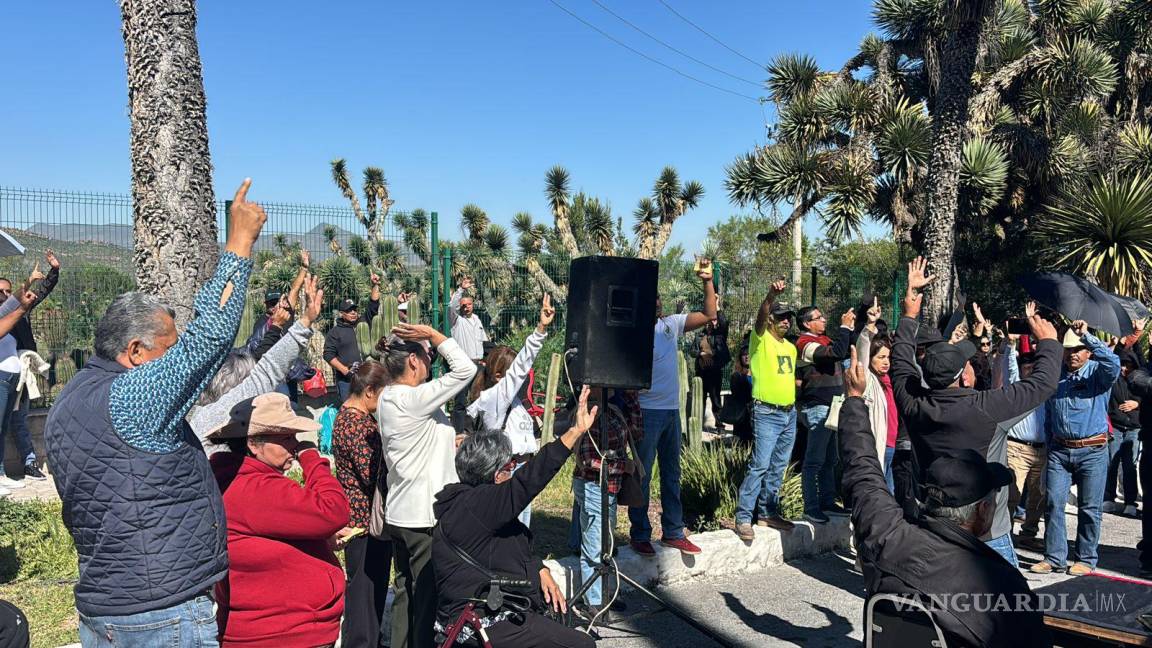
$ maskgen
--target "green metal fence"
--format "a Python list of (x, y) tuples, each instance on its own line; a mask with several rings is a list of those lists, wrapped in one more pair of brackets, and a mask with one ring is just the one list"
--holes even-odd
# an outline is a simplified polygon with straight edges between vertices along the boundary
[[(91, 353), (94, 326), (113, 297), (134, 287), (131, 196), (124, 194), (107, 194), (0, 187), (0, 227), (28, 248), (25, 257), (0, 258), (0, 276), (25, 277), (48, 248), (55, 250), (65, 267), (62, 280), (50, 299), (33, 312), (32, 323), (42, 353), (54, 368), (44, 391), (50, 399)], [(429, 253), (417, 254), (389, 218), (380, 237), (399, 250), (399, 261), (382, 271), (384, 292), (410, 291), (420, 296), (424, 321), (448, 332), (448, 305), (462, 275), (473, 277), (476, 310), (494, 341), (518, 345), (537, 320), (544, 284), (562, 294), (568, 282), (568, 259), (545, 256), (533, 259), (480, 256), (440, 244), (443, 240), (463, 238), (431, 212), (425, 234)], [(299, 248), (309, 250), (314, 271), (330, 281), (325, 302), (331, 305), (344, 298), (363, 300), (369, 295), (369, 270), (354, 253), (364, 229), (349, 207), (262, 202), (269, 219), (256, 249), (256, 269), (247, 301), (253, 312), (261, 308), (265, 291), (284, 289), (297, 268), (292, 257)], [(813, 303), (828, 311), (831, 319), (869, 294), (895, 297), (900, 289), (893, 275), (804, 267), (798, 300), (790, 291), (783, 299), (801, 305)], [(734, 345), (752, 321), (770, 282), (777, 277), (791, 277), (793, 270), (789, 258), (770, 265), (733, 269), (720, 261), (718, 276), (722, 305), (731, 322)], [(661, 267), (661, 292), (667, 313), (682, 301), (685, 308), (700, 308), (702, 293), (688, 260), (679, 265)], [(554, 331), (563, 331), (568, 304), (559, 298)], [(226, 202), (216, 204), (221, 245), (225, 236)], [(540, 359), (545, 365), (552, 350), (559, 350), (562, 335), (555, 335)]]

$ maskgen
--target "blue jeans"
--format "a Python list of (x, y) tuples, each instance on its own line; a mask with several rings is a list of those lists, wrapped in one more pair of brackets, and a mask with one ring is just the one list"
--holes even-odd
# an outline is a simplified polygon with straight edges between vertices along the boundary
[(651, 542), (652, 529), (648, 516), (647, 502), (650, 496), (652, 469), (658, 455), (659, 460), (662, 514), (661, 523), (664, 540), (684, 539), (685, 535), (680, 491), (681, 469), (680, 463), (681, 447), (681, 433), (678, 410), (658, 410), (642, 409), (644, 436), (636, 448), (646, 472), (642, 485), (645, 507), (630, 507), (628, 512), (631, 527), (629, 536), (633, 542)]
[(1018, 567), (1018, 559), (1012, 541), (1011, 532), (988, 540), (984, 543), (1002, 556), (1014, 567)]
[(796, 434), (796, 412), (794, 408), (787, 411), (772, 408), (757, 402), (753, 410), (754, 432), (755, 436), (753, 451), (748, 471), (739, 489), (738, 502), (735, 518), (738, 524), (752, 522), (753, 509), (758, 509), (759, 519), (765, 519), (778, 514), (778, 494), (784, 473), (790, 458)]
[(123, 616), (80, 617), (79, 632), (82, 648), (218, 648), (217, 626), (212, 600), (206, 595), (167, 608)]
[(1108, 452), (1105, 446), (1070, 449), (1053, 442), (1049, 449), (1048, 461), (1046, 469), (1047, 505), (1045, 516), (1045, 560), (1055, 567), (1062, 568), (1066, 567), (1067, 549), (1065, 522), (1065, 506), (1071, 483), (1077, 484), (1078, 511), (1077, 520), (1076, 553), (1079, 560), (1095, 568), (1098, 560), (1098, 543), (1100, 538), (1103, 496), (1108, 464)]
[(808, 427), (808, 436), (801, 478), (805, 514), (818, 515), (823, 510), (834, 506), (837, 493), (835, 475), (837, 452), (835, 433), (824, 426), (830, 407), (822, 404), (805, 408), (804, 413)]
[(336, 385), (340, 403), (344, 402), (348, 399), (350, 392), (350, 382), (346, 381), (336, 380)]
[[(13, 429), (17, 416), (11, 409), (17, 396), (16, 388), (19, 383), (19, 374), (0, 371), (0, 476), (5, 474), (4, 466), (5, 444), (7, 433)], [(31, 439), (25, 421), (27, 410), (25, 407), (24, 416), (20, 417), (20, 429), (16, 430), (16, 445), (26, 464), (30, 458), (35, 460)]]
[[(579, 508), (581, 571), (581, 581), (586, 582), (594, 578), (595, 568), (599, 566), (602, 550), (602, 538), (601, 491), (598, 482), (574, 478), (572, 489)], [(602, 578), (596, 578), (584, 595), (587, 604), (598, 606), (602, 604)], [(616, 525), (617, 496), (609, 492), (610, 527), (614, 529)]]
[(1124, 505), (1135, 505), (1137, 493), (1137, 467), (1136, 463), (1140, 448), (1139, 435), (1139, 430), (1123, 431), (1116, 429), (1108, 445), (1109, 453), (1109, 464), (1107, 474), (1104, 497), (1104, 501), (1112, 501), (1116, 499), (1117, 491), (1117, 477), (1122, 475), (1123, 483), (1122, 492)]
[(892, 469), (892, 464), (895, 451), (895, 447), (886, 447), (884, 457), (884, 464), (883, 462), (885, 479), (890, 493), (894, 495), (895, 489), (894, 479)]

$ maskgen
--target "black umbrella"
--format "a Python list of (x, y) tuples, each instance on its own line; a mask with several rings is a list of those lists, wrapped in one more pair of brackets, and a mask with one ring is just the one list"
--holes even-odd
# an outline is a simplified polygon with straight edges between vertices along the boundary
[(1113, 293), (1107, 293), (1114, 298), (1127, 313), (1133, 321), (1137, 320), (1148, 319), (1152, 314), (1146, 306), (1137, 299)]
[(1090, 327), (1120, 336), (1128, 335), (1133, 332), (1132, 320), (1120, 303), (1104, 290), (1080, 277), (1064, 273), (1046, 272), (1019, 277), (1018, 282), (1031, 297), (1039, 303), (1056, 311), (1071, 320), (1084, 320)]

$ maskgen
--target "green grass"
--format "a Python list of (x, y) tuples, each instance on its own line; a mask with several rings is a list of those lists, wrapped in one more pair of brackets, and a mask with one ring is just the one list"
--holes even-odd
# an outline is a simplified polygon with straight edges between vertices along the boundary
[(53, 648), (78, 641), (77, 621), (72, 588), (78, 573), (77, 556), (70, 536), (63, 524), (60, 502), (15, 502), (0, 499), (0, 598), (10, 601), (22, 609), (28, 618), (33, 648)]

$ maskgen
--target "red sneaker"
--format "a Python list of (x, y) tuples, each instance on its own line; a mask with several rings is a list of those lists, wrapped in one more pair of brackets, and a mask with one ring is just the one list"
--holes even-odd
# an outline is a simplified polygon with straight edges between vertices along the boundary
[(676, 549), (687, 555), (696, 555), (701, 553), (701, 549), (686, 538), (680, 538), (671, 540), (663, 539), (660, 541), (662, 545), (671, 548)]
[(654, 548), (650, 542), (646, 541), (641, 542), (639, 541), (631, 541), (630, 546), (634, 552), (640, 555), (648, 557), (655, 556), (656, 553)]

